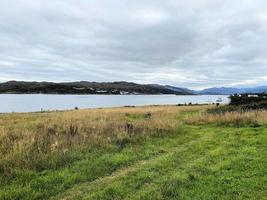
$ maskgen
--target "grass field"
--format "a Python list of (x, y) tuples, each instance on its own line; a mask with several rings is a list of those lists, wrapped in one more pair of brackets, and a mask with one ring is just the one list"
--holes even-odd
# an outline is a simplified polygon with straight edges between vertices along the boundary
[(267, 111), (236, 112), (216, 114), (212, 114), (205, 112), (213, 106), (148, 106), (145, 107), (81, 110), (45, 113), (5, 114), (0, 115), (0, 199), (94, 199), (216, 199), (267, 199)]

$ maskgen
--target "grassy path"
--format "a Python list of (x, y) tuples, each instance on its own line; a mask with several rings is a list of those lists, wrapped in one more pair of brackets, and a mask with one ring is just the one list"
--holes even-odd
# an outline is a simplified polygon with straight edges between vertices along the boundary
[(0, 117), (0, 200), (75, 199), (111, 200), (134, 199), (201, 199), (205, 200), (222, 199), (266, 199), (267, 193), (267, 163), (266, 159), (267, 151), (267, 112), (228, 113), (219, 115), (212, 115), (205, 113), (206, 107), (195, 107), (165, 106), (161, 107), (150, 107), (71, 111), (60, 113), (43, 113), (4, 115)]
[(165, 153), (167, 149), (179, 144), (183, 144), (191, 141), (197, 138), (198, 136), (194, 134), (186, 134), (183, 130), (178, 130), (173, 133), (167, 133), (162, 136), (153, 138), (132, 144), (126, 145), (125, 148), (121, 149), (114, 145), (104, 149), (96, 149), (80, 152), (77, 157), (81, 157), (81, 160), (73, 163), (67, 167), (55, 170), (54, 169), (48, 170), (38, 173), (28, 170), (23, 171), (9, 184), (0, 187), (0, 199), (28, 199), (47, 199), (58, 194), (67, 189), (85, 182), (91, 182), (101, 177), (107, 176), (112, 173), (124, 167), (129, 166), (137, 162), (151, 159)]
[(178, 134), (168, 138), (161, 138), (153, 141), (149, 144), (145, 144), (149, 149), (154, 142), (153, 148), (160, 149), (160, 153), (143, 160), (137, 160), (128, 166), (122, 166), (109, 175), (102, 176), (94, 180), (78, 184), (52, 199), (263, 199), (267, 195), (266, 190), (266, 163), (265, 158), (267, 154), (266, 147), (266, 136), (267, 132), (265, 128), (227, 128), (192, 126), (187, 128), (186, 136)]
[(191, 141), (185, 144), (178, 144), (178, 146), (170, 147), (167, 146), (167, 143), (163, 144), (161, 144), (161, 154), (158, 155), (145, 160), (141, 160), (136, 162), (132, 165), (119, 169), (111, 174), (107, 176), (98, 178), (94, 181), (78, 185), (68, 190), (63, 194), (60, 195), (56, 198), (69, 199), (77, 198), (77, 195), (83, 195), (83, 192), (87, 191), (88, 192), (92, 191), (92, 188), (101, 187), (111, 184), (119, 179), (130, 175), (136, 173), (141, 170), (145, 167), (156, 164), (160, 161), (171, 157), (176, 153), (182, 153), (187, 150), (189, 146), (193, 145), (202, 141), (205, 137), (199, 138), (195, 137), (199, 139)]

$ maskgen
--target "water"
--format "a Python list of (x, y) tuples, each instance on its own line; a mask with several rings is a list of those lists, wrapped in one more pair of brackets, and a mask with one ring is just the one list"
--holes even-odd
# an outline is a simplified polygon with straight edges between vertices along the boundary
[(183, 96), (175, 95), (55, 95), (33, 94), (0, 94), (0, 113), (19, 112), (32, 112), (44, 110), (61, 110), (74, 109), (75, 107), (82, 108), (95, 108), (114, 107), (118, 107), (132, 105), (130, 106), (151, 105), (161, 105), (172, 104), (170, 105), (189, 103), (196, 103), (200, 104), (209, 103), (214, 103), (218, 98), (222, 98), (222, 103), (228, 103), (229, 101), (228, 96), (224, 95), (181, 95)]

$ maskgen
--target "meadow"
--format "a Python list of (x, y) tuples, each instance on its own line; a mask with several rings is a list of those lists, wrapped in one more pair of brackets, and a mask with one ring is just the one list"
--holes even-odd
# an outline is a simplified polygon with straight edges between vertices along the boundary
[(267, 163), (266, 159), (267, 151), (267, 110), (254, 110), (243, 112), (236, 111), (216, 113), (208, 112), (216, 107), (212, 105), (195, 106), (153, 106), (100, 109), (90, 109), (55, 112), (0, 114), (0, 199), (87, 199), (212, 199), (267, 199)]

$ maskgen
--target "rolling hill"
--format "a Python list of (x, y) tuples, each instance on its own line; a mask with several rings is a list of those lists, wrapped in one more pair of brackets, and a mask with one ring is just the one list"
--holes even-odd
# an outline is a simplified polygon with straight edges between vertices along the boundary
[(172, 94), (183, 95), (192, 94), (187, 90), (182, 88), (178, 89), (173, 89), (166, 87), (162, 85), (152, 84), (138, 84), (130, 82), (89, 82), (85, 81), (75, 82), (55, 83), (51, 82), (35, 82), (13, 81), (2, 83), (0, 85), (0, 93), (17, 94), (34, 94), (38, 93), (45, 94)]
[(72, 82), (64, 82), (60, 83), (48, 82), (37, 82), (15, 81), (9, 81), (4, 83), (0, 83), (0, 94), (61, 94), (116, 94), (120, 95), (129, 94), (165, 94), (188, 95), (228, 95), (246, 93), (267, 93), (267, 86), (263, 86), (247, 88), (220, 87), (215, 87), (209, 88), (202, 90), (192, 90), (185, 88), (181, 87), (177, 87), (169, 85), (151, 84), (139, 84), (131, 82), (119, 81), (121, 82), (90, 82), (86, 81)]
[(267, 92), (267, 86), (258, 86), (260, 87), (243, 88), (236, 88), (226, 87), (222, 87), (216, 88), (218, 87), (209, 88), (199, 91), (195, 91), (196, 94), (202, 94), (219, 95), (229, 95), (233, 94), (250, 93), (262, 93)]

